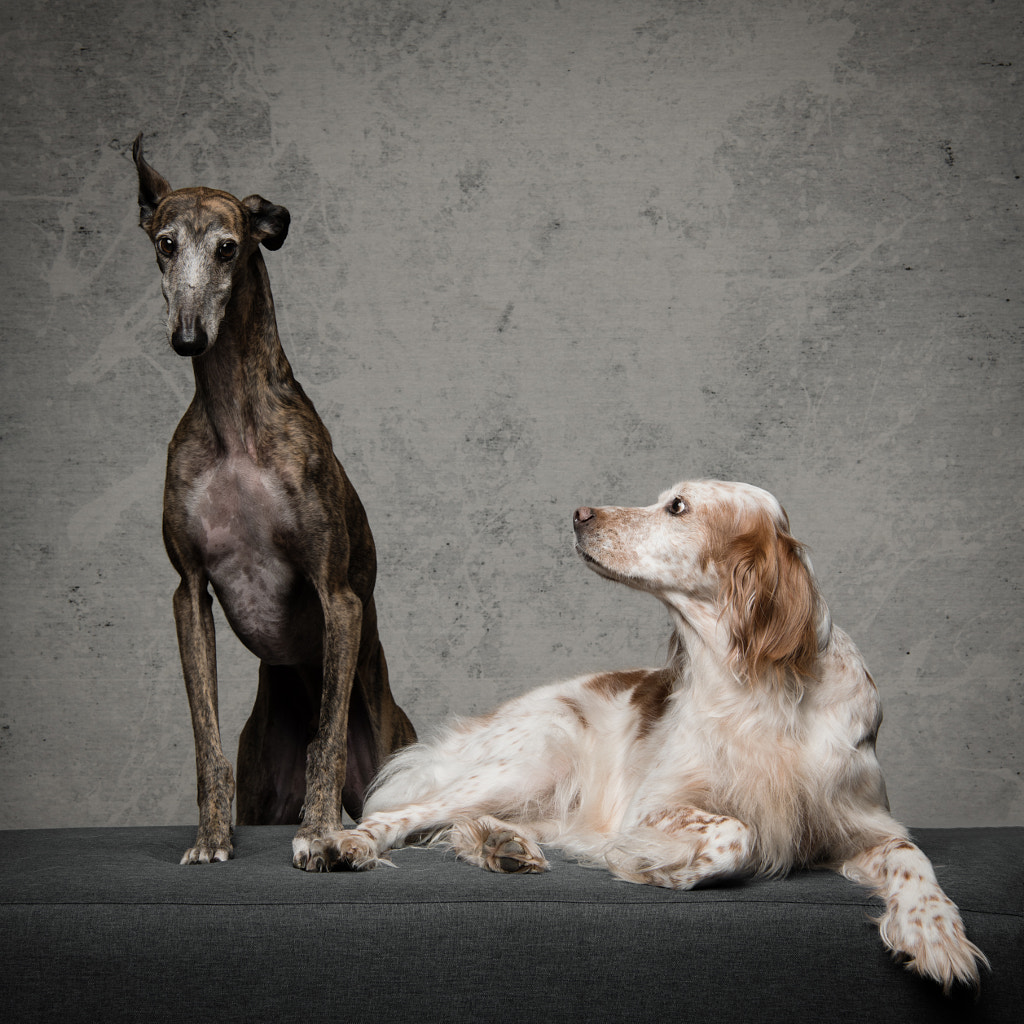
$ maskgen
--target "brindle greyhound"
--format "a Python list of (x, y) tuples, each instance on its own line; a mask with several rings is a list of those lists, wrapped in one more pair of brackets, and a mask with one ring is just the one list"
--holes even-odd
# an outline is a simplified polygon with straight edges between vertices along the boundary
[(332, 449), (331, 437), (292, 372), (279, 340), (269, 280), (259, 246), (276, 251), (286, 239), (290, 213), (255, 194), (240, 200), (225, 192), (200, 187), (175, 190), (143, 158), (141, 133), (132, 145), (139, 183), (140, 224), (154, 244), (168, 310), (167, 330), (173, 351), (192, 359), (196, 394), (169, 443), (162, 530), (168, 554), (181, 579), (172, 602), (195, 739), (200, 820), (196, 844), (183, 855), (182, 864), (218, 862), (232, 856), (231, 809), (235, 785), (219, 731), (212, 586), (235, 633), (260, 660), (257, 700), (239, 741), (237, 820), (239, 824), (302, 822), (293, 841), (293, 865), (310, 871), (327, 869), (310, 846), (340, 826), (342, 807), (358, 819), (365, 789), (384, 757), (416, 739), (411, 724), (392, 696), (372, 598), (376, 572), (375, 548), (364, 509)]

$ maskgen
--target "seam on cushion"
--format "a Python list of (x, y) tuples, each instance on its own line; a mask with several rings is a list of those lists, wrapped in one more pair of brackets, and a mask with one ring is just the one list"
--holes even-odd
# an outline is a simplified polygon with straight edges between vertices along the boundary
[[(398, 901), (347, 901), (311, 902), (303, 901), (247, 902), (228, 902), (122, 901), (110, 900), (42, 902), (14, 901), (0, 903), (0, 907), (27, 907), (46, 908), (104, 906), (129, 907), (163, 907), (196, 908), (209, 907), (250, 909), (254, 907), (299, 907), (307, 909), (338, 907), (370, 907), (374, 908), (432, 906), (563, 906), (613, 908), (622, 906), (635, 907), (639, 906), (659, 910), (678, 908), (710, 907), (722, 904), (735, 907), (742, 905), (827, 908), (834, 911), (845, 907), (875, 909), (881, 904), (878, 900), (836, 903), (812, 901), (750, 900), (723, 900), (691, 902), (675, 901), (663, 903), (650, 903), (642, 901), (617, 901), (613, 903), (585, 902), (566, 900), (424, 900)], [(972, 910), (961, 905), (959, 909), (965, 913), (995, 917), (1024, 918), (1024, 914), (1012, 911)]]

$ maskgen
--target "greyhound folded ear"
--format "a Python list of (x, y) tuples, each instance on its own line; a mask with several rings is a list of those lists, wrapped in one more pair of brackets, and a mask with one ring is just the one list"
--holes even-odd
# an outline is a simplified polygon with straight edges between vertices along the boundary
[(139, 187), (138, 199), (140, 210), (140, 226), (148, 232), (155, 211), (161, 200), (172, 191), (170, 184), (145, 161), (143, 154), (143, 133), (140, 132), (134, 141), (132, 147), (132, 155), (138, 171)]
[(286, 239), (290, 223), (290, 214), (286, 208), (271, 203), (255, 194), (242, 199), (242, 205), (251, 213), (251, 234), (255, 242), (263, 244), (268, 250), (275, 251), (282, 247)]

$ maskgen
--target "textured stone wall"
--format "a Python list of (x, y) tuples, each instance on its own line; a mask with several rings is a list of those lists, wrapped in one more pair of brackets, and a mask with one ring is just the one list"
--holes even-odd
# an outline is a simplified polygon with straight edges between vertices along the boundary
[[(381, 630), (397, 695), (421, 731), (561, 675), (661, 661), (669, 625), (657, 602), (595, 578), (572, 555), (570, 513), (580, 503), (647, 504), (676, 480), (697, 475), (748, 480), (776, 492), (811, 552), (835, 618), (861, 645), (882, 691), (887, 714), (879, 746), (895, 813), (913, 825), (1024, 824), (1021, 765), (1022, 345), (1022, 12), (1014, 0), (929, 3), (898, 0), (563, 0), (251, 0), (22, 5), (0, 21), (2, 430), (3, 672), (0, 681), (0, 826), (184, 822), (195, 820), (193, 747), (169, 604), (175, 578), (161, 547), (160, 502), (165, 444), (191, 393), (191, 368), (166, 345), (156, 264), (138, 224), (130, 140), (144, 129), (149, 159), (174, 185), (205, 184), (285, 204), (294, 218), (286, 247), (267, 257), (285, 346), (365, 504), (379, 545)], [(254, 693), (255, 664), (219, 619), (222, 724), (231, 755)]]

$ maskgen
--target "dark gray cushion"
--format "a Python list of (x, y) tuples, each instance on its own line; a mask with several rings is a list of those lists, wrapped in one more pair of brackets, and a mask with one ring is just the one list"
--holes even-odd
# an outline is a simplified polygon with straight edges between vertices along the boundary
[(942, 886), (961, 908), (969, 933), (993, 961), (978, 1002), (961, 993), (950, 999), (893, 963), (869, 918), (880, 905), (862, 890), (828, 871), (681, 893), (630, 884), (557, 858), (545, 875), (493, 875), (463, 864), (439, 849), (395, 852), (395, 870), (311, 876), (290, 867), (290, 827), (246, 827), (235, 832), (236, 858), (225, 864), (183, 867), (176, 862), (195, 834), (192, 828), (0, 831), (0, 1017), (5, 1020), (115, 1021), (309, 1021), (716, 1021), (1016, 1021), (1024, 1004), (1024, 829), (917, 830), (915, 837), (933, 860)]

